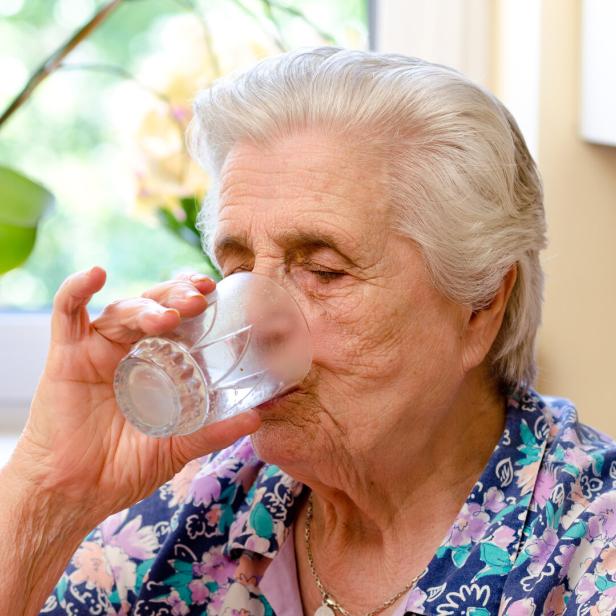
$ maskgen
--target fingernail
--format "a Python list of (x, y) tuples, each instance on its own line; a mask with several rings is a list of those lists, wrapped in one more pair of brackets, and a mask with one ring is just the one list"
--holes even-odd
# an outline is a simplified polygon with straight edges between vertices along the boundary
[(195, 274), (190, 277), (191, 282), (203, 282), (211, 280), (212, 279), (208, 276), (203, 274)]
[(180, 316), (179, 310), (171, 308), (167, 308), (162, 311), (162, 314), (166, 316), (169, 314), (173, 313), (177, 315), (178, 316)]
[(204, 298), (204, 295), (198, 292), (191, 292), (193, 291), (185, 293), (187, 294), (184, 296), (189, 299), (195, 298), (197, 297)]

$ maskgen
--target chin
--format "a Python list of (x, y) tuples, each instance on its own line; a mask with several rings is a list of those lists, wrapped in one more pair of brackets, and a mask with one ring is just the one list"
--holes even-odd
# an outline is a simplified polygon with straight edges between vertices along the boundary
[(315, 453), (314, 440), (315, 421), (306, 416), (306, 407), (282, 400), (277, 404), (263, 408), (257, 407), (262, 422), (260, 428), (251, 437), (256, 454), (263, 461), (283, 467), (295, 465), (309, 459)]

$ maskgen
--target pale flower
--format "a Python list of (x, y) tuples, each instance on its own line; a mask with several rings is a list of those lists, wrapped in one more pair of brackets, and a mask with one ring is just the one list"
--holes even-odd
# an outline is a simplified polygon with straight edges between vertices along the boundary
[(496, 487), (492, 485), (486, 492), (484, 496), (484, 503), (483, 505), (486, 510), (494, 512), (498, 512), (505, 508), (506, 504), (504, 500), (504, 495), (502, 491)]
[(559, 575), (559, 579), (563, 579), (564, 577), (568, 575), (570, 565), (576, 550), (576, 546), (569, 544), (567, 545), (563, 545), (559, 547), (560, 554), (555, 557), (555, 561), (560, 567)]
[(538, 474), (533, 495), (533, 500), (541, 507), (545, 506), (546, 502), (548, 501), (557, 482), (553, 472), (545, 469), (541, 469)]
[(501, 548), (506, 550), (516, 537), (515, 531), (511, 528), (507, 526), (500, 526), (494, 533), (491, 542), (495, 544)]
[(596, 594), (597, 590), (595, 584), (595, 576), (591, 574), (584, 574), (581, 578), (578, 584), (575, 588), (578, 602), (583, 604)]
[(517, 487), (520, 488), (522, 496), (532, 491), (535, 484), (535, 480), (540, 466), (540, 459), (523, 467), (514, 473), (517, 477), (516, 482)]
[(616, 611), (616, 588), (613, 587), (608, 589), (602, 594), (595, 607), (596, 608), (596, 612), (591, 611), (590, 613), (597, 616), (612, 616)]
[(528, 598), (515, 601), (508, 605), (502, 613), (501, 616), (533, 616), (535, 612), (536, 606), (533, 599)]
[(588, 535), (591, 539), (600, 538), (609, 541), (616, 537), (616, 495), (613, 491), (603, 494), (589, 506), (588, 511), (593, 514), (590, 518), (588, 524)]
[(587, 539), (583, 538), (575, 550), (573, 555), (570, 561), (567, 576), (570, 588), (575, 588), (582, 577), (599, 554), (603, 548), (602, 542), (589, 542)]
[(149, 106), (144, 109), (134, 137), (136, 152), (135, 192), (138, 212), (152, 215), (161, 207), (168, 208), (180, 222), (184, 213), (180, 205), (180, 199), (195, 197), (199, 204), (210, 186), (208, 176), (189, 155), (185, 145), (185, 134), (193, 115), (192, 103), (199, 91), (209, 86), (218, 76), (240, 69), (276, 52), (270, 41), (252, 41), (244, 36), (240, 45), (231, 35), (216, 39), (217, 57), (213, 57), (199, 20), (189, 15), (179, 15), (165, 19), (161, 27), (159, 52), (151, 55), (142, 65), (138, 75), (139, 80), (153, 88), (161, 96), (158, 100), (152, 96)]
[(478, 503), (465, 503), (463, 507), (451, 528), (448, 540), (449, 545), (456, 547), (467, 545), (477, 541), (482, 538), (488, 526), (491, 517), (486, 513)]
[(263, 603), (258, 599), (252, 598), (248, 590), (243, 584), (236, 582), (230, 586), (224, 598), (219, 614), (222, 616), (234, 616), (243, 611), (251, 616), (264, 616), (265, 609)]
[(169, 486), (172, 496), (169, 502), (169, 506), (172, 507), (184, 503), (188, 496), (191, 483), (201, 467), (201, 463), (197, 460), (192, 460), (178, 473), (169, 481)]
[(203, 604), (210, 595), (210, 591), (204, 580), (194, 580), (189, 583), (188, 587), (191, 592), (191, 599), (193, 604), (199, 605)]
[(183, 600), (182, 600), (177, 591), (173, 590), (167, 598), (167, 603), (171, 608), (171, 612), (172, 616), (185, 616), (190, 613), (190, 609)]
[(128, 555), (121, 547), (115, 546), (105, 546), (104, 550), (106, 558), (111, 568), (113, 575), (117, 593), (120, 599), (126, 599), (128, 590), (134, 590), (136, 583), (136, 563), (129, 559)]
[(603, 550), (600, 556), (600, 560), (598, 564), (597, 569), (604, 574), (613, 575), (616, 573), (616, 547), (610, 546)]
[(111, 591), (113, 583), (113, 577), (111, 568), (107, 562), (105, 556), (102, 546), (94, 542), (86, 541), (80, 547), (73, 558), (73, 563), (77, 569), (70, 574), (70, 579), (73, 584), (77, 585), (85, 582), (88, 588), (96, 588), (107, 592)]
[(531, 562), (528, 567), (528, 572), (533, 576), (537, 576), (542, 572), (555, 549), (558, 542), (558, 537), (553, 528), (547, 528), (540, 537), (532, 537), (527, 544), (526, 551), (531, 556)]
[(593, 459), (585, 452), (582, 449), (573, 447), (565, 450), (564, 460), (568, 464), (574, 467), (580, 471), (586, 470), (592, 463)]

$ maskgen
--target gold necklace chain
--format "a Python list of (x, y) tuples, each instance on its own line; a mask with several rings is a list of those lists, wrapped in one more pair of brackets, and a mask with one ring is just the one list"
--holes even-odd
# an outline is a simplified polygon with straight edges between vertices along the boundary
[[(309, 494), (308, 505), (306, 516), (304, 533), (309, 565), (314, 579), (322, 598), (322, 604), (315, 613), (315, 616), (335, 616), (336, 612), (340, 613), (343, 616), (352, 616), (350, 612), (343, 607), (325, 588), (321, 580), (316, 571), (311, 546), (311, 524), (313, 516), (313, 504), (312, 493)], [(392, 605), (415, 585), (419, 576), (418, 574), (415, 578), (400, 591), (377, 608), (364, 614), (364, 616), (375, 616)]]

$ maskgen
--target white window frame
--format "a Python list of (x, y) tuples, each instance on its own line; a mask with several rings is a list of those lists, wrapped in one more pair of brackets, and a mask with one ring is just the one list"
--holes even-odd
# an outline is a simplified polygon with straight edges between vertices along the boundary
[(0, 433), (17, 433), (21, 430), (25, 422), (33, 394), (43, 369), (50, 338), (50, 313), (42, 312), (36, 313), (0, 312)]
[(540, 52), (541, 0), (369, 0), (371, 48), (378, 51), (400, 53), (455, 67), (476, 82), (494, 92), (512, 112), (525, 136), (532, 155), (537, 158), (538, 144)]

